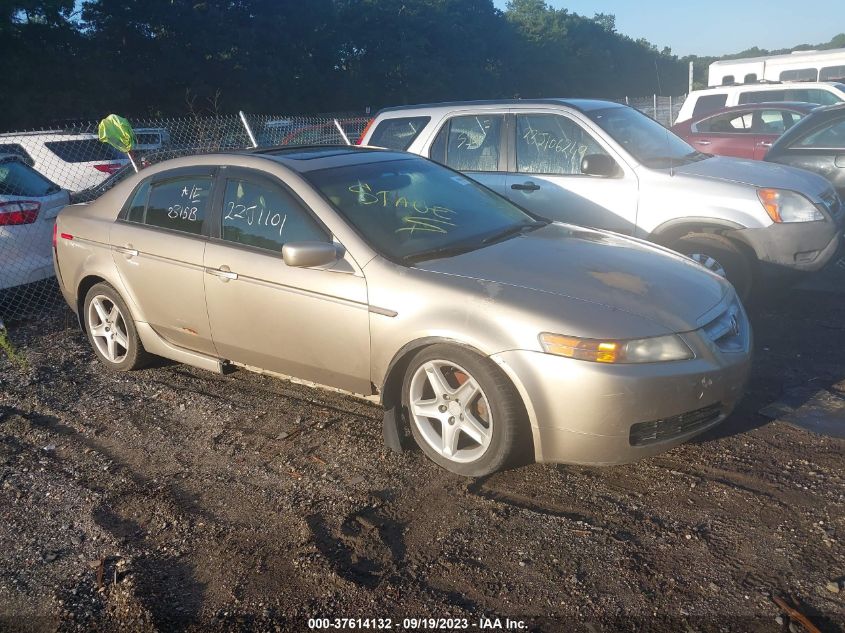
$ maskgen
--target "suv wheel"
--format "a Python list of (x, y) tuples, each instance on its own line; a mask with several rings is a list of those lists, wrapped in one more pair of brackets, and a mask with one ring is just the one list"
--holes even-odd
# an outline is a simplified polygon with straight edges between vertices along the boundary
[(719, 235), (700, 233), (693, 233), (680, 238), (671, 248), (689, 257), (709, 270), (725, 278), (732, 283), (741, 299), (746, 299), (750, 293), (752, 282), (752, 271), (750, 263), (742, 251), (729, 240)]

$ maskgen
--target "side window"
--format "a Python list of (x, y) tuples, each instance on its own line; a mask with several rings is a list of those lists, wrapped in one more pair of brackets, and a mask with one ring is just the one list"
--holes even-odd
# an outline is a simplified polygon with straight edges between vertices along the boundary
[(505, 115), (494, 114), (492, 115), (480, 115), (460, 116), (450, 119), (441, 129), (430, 151), (431, 158), (459, 171), (498, 171), (501, 135)]
[(758, 79), (758, 77), (756, 73), (750, 73), (745, 75), (743, 83), (756, 83)]
[(529, 115), (517, 115), (516, 135), (516, 155), (517, 171), (521, 173), (569, 175), (581, 175), (581, 160), (588, 154), (608, 154), (577, 122), (563, 116), (547, 114), (531, 114)]
[(836, 81), (845, 79), (845, 65), (837, 66), (821, 68), (819, 80), (822, 81)]
[(327, 234), (293, 198), (280, 187), (267, 183), (258, 183), (241, 179), (228, 179), (224, 199), (222, 226), (222, 238), (227, 241), (272, 251), (279, 253), (286, 242), (308, 241), (329, 241)]
[(825, 148), (834, 148), (839, 149), (845, 146), (845, 118), (840, 120), (827, 123), (823, 127), (812, 132), (796, 143), (795, 146), (800, 147)]
[(774, 102), (785, 101), (785, 90), (757, 90), (755, 91), (746, 91), (741, 93), (738, 100), (739, 104)]
[(782, 134), (787, 128), (787, 122), (792, 123), (791, 113), (779, 110), (763, 110), (759, 112), (759, 118), (758, 123), (755, 127), (756, 132), (762, 134)]
[(833, 105), (841, 102), (842, 101), (840, 97), (833, 93), (825, 90), (817, 90), (812, 92), (818, 92), (818, 96), (810, 102), (813, 103), (817, 103), (821, 105)]
[(212, 186), (212, 178), (205, 176), (178, 178), (152, 184), (143, 220), (146, 225), (197, 235), (202, 232), (202, 226), (207, 214)]
[(693, 112), (693, 117), (709, 113), (722, 108), (725, 107), (727, 99), (727, 93), (716, 93), (718, 94), (701, 95), (696, 101)]
[(404, 151), (410, 146), (430, 120), (430, 117), (413, 117), (386, 119), (379, 123), (372, 134), (369, 144), (375, 146)]
[(23, 158), (26, 163), (32, 166), (34, 162), (30, 155), (26, 151), (22, 145), (15, 143), (0, 143), (0, 154), (12, 154)]
[(743, 113), (738, 113), (732, 112), (715, 116), (700, 122), (696, 126), (696, 132), (713, 133), (751, 133), (753, 114), (749, 112)]
[(814, 68), (805, 68), (803, 69), (795, 69), (782, 71), (779, 76), (779, 81), (817, 81), (818, 77), (818, 71)]
[(148, 180), (137, 190), (129, 205), (126, 217), (127, 221), (144, 224), (145, 218), (146, 207), (150, 189), (150, 184)]

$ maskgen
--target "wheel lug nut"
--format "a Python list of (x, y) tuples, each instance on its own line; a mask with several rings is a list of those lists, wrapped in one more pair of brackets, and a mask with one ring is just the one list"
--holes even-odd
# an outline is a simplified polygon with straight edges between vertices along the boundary
[(444, 412), (448, 409), (447, 408), (445, 405), (441, 405), (438, 407), (440, 412)]
[(455, 418), (453, 417), (451, 417), (448, 419), (448, 423), (451, 425), (453, 425), (455, 422)]
[(450, 396), (448, 394), (444, 394), (443, 397), (444, 400), (450, 400)]

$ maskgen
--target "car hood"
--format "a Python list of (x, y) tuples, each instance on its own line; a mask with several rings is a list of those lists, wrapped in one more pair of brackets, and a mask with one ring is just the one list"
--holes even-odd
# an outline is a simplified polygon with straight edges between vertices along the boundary
[(804, 170), (782, 165), (753, 160), (719, 156), (676, 167), (673, 171), (677, 174), (748, 185), (756, 187), (771, 187), (791, 190), (818, 197), (829, 188), (829, 183), (819, 176)]
[(701, 326), (699, 319), (721, 301), (730, 288), (727, 282), (688, 259), (665, 249), (612, 233), (557, 223), (552, 224), (511, 239), (460, 255), (418, 263), (416, 269), (508, 285), (597, 304), (612, 310), (621, 310), (655, 322), (667, 330), (677, 332), (693, 330)]

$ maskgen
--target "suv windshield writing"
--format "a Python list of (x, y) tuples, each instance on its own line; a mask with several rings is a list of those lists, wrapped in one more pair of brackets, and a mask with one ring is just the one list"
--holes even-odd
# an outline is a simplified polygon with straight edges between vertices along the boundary
[(648, 167), (661, 168), (697, 161), (708, 157), (708, 155), (700, 153), (673, 133), (649, 117), (631, 108), (625, 107), (612, 107), (587, 112), (586, 114), (639, 162)]
[(408, 159), (372, 163), (315, 171), (305, 175), (375, 249), (392, 259), (407, 262), (446, 256), (479, 248), (497, 239), (516, 234), (523, 229), (543, 225), (516, 206), (466, 177), (427, 161)]

